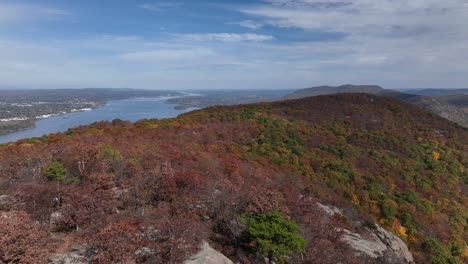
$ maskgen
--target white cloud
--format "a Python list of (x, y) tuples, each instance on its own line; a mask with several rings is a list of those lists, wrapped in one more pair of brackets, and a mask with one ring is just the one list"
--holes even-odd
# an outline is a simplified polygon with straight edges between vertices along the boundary
[(174, 2), (160, 2), (162, 3), (147, 4), (143, 4), (137, 5), (138, 8), (143, 9), (150, 11), (155, 11), (157, 12), (182, 5), (182, 3)]
[(0, 3), (0, 22), (19, 22), (35, 20), (54, 20), (59, 19), (68, 16), (72, 14), (66, 10), (47, 7), (36, 5), (20, 4), (4, 3)]
[(355, 34), (365, 34), (395, 36), (399, 37), (416, 34), (440, 34), (446, 31), (457, 33), (468, 33), (466, 22), (468, 18), (468, 8), (465, 0), (442, 1), (438, 0), (358, 0), (270, 0), (270, 5), (261, 5), (256, 7), (242, 9), (245, 13), (266, 18), (270, 24), (281, 27), (294, 27), (309, 30), (317, 30)]
[(251, 41), (267, 41), (275, 39), (272, 35), (267, 35), (248, 33), (239, 34), (235, 33), (207, 33), (205, 34), (177, 34), (176, 36), (181, 39), (185, 40), (198, 41), (217, 41), (230, 42)]
[(122, 42), (122, 41), (124, 42), (128, 41), (128, 42), (141, 40), (142, 39), (138, 36), (126, 35), (104, 35), (103, 34), (102, 39), (106, 40)]
[[(232, 33), (182, 34), (165, 33), (157, 36), (109, 35), (81, 38), (54, 40), (49, 39), (23, 40), (0, 40), (0, 79), (3, 85), (22, 87), (121, 87), (178, 89), (184, 88), (296, 88), (327, 84), (336, 85), (344, 83), (375, 83), (387, 87), (462, 87), (467, 85), (468, 59), (468, 29), (465, 25), (468, 17), (468, 5), (460, 0), (445, 1), (425, 0), (344, 0), (340, 2), (328, 0), (273, 0), (260, 5), (240, 7), (245, 14), (252, 15), (251, 19), (235, 23), (251, 29), (258, 29), (263, 25), (301, 29), (292, 31), (278, 29), (278, 36), (291, 34), (295, 39), (312, 36), (318, 32), (341, 32), (342, 37), (333, 40), (297, 41), (269, 41), (275, 39), (271, 35)], [(45, 19), (66, 17), (69, 12), (35, 6), (30, 8), (6, 9), (4, 4), (0, 4), (0, 26), (3, 21), (23, 21), (27, 19)], [(150, 10), (153, 6), (143, 6), (139, 8)]]
[[(435, 43), (415, 45), (413, 39), (393, 39), (372, 37), (350, 36), (341, 41), (302, 42), (290, 43), (258, 42), (195, 42), (191, 40), (175, 39), (167, 39), (162, 42), (147, 41), (144, 37), (120, 36), (101, 36), (97, 38), (39, 42), (13, 41), (0, 41), (0, 77), (3, 85), (9, 86), (38, 88), (83, 87), (122, 87), (175, 89), (202, 88), (296, 88), (327, 84), (336, 85), (344, 83), (374, 83), (389, 87), (459, 87), (466, 86), (466, 78), (468, 53), (455, 54), (447, 51), (464, 49), (465, 43), (453, 43), (441, 49), (436, 47), (443, 45), (444, 39)], [(85, 56), (81, 54), (99, 54), (99, 56)]]
[(263, 27), (263, 24), (250, 20), (246, 20), (235, 23), (234, 23), (246, 28), (254, 29), (258, 29)]
[(216, 55), (212, 50), (204, 48), (196, 48), (194, 49), (165, 49), (146, 51), (140, 51), (128, 53), (123, 54), (119, 56), (120, 58), (128, 61), (137, 62), (149, 62), (158, 63), (162, 62), (187, 61), (195, 59), (201, 60)]
[[(409, 86), (428, 87), (454, 85), (463, 86), (467, 85), (468, 59), (468, 28), (466, 24), (468, 20), (468, 2), (463, 0), (440, 1), (436, 0), (270, 0), (263, 4), (251, 7), (242, 7), (241, 11), (259, 18), (266, 24), (282, 28), (297, 28), (303, 31), (304, 36), (313, 35), (319, 32), (341, 33), (343, 37), (330, 41), (323, 41), (296, 43), (291, 43), (285, 46), (271, 46), (270, 49), (279, 54), (278, 50), (283, 50), (284, 60), (293, 60), (290, 65), (309, 65), (310, 69), (320, 65), (323, 71), (320, 79), (325, 79), (329, 72), (343, 80), (374, 80), (371, 82), (396, 87)], [(331, 79), (338, 79), (331, 75)]]

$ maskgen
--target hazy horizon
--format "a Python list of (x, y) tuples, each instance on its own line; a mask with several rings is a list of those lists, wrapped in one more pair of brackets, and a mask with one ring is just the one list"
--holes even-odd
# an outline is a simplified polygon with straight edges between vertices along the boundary
[[(337, 85), (329, 85), (325, 84), (323, 85), (319, 85), (306, 87), (288, 88), (275, 88), (277, 89), (269, 88), (258, 88), (254, 89), (244, 88), (214, 88), (210, 89), (204, 88), (175, 88), (171, 89), (167, 88), (142, 88), (120, 87), (77, 87), (71, 88), (67, 87), (47, 88), (4, 88), (0, 87), (0, 91), (29, 90), (67, 90), (90, 89), (117, 89), (125, 90), (123, 89), (140, 90), (151, 90), (188, 92), (192, 92), (205, 91), (209, 92), (224, 91), (294, 91), (298, 90), (323, 86), (331, 86), (333, 87), (345, 85), (347, 84)], [(461, 89), (468, 89), (468, 88), (464, 87), (434, 87), (430, 88), (424, 87), (412, 87), (390, 88), (380, 86), (384, 89), (399, 91), (412, 90), (438, 89), (456, 90)], [(359, 84), (355, 86), (364, 85), (370, 85), (368, 84)]]
[(468, 26), (468, 3), (464, 0), (443, 1), (433, 0), (408, 1), (404, 0), (262, 0), (136, 1), (124, 0), (116, 2), (109, 0), (95, 1), (17, 0), (0, 2), (0, 59), (0, 87), (12, 89), (82, 88), (91, 87), (131, 87), (137, 89), (185, 90), (216, 89), (298, 89), (328, 84), (334, 86), (350, 83), (359, 84), (376, 84), (389, 89), (468, 87)]

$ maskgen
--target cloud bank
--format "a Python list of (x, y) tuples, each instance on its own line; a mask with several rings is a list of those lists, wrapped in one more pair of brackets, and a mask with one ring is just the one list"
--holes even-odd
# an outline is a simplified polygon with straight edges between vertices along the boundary
[[(75, 87), (122, 87), (175, 89), (232, 88), (299, 88), (325, 84), (336, 85), (346, 83), (379, 84), (385, 87), (468, 87), (468, 6), (467, 0), (436, 1), (431, 0), (264, 0), (245, 4), (219, 5), (217, 1), (209, 2), (195, 11), (193, 3), (165, 2), (136, 4), (129, 0), (128, 5), (136, 15), (129, 17), (118, 8), (112, 13), (99, 12), (93, 17), (94, 9), (87, 12), (36, 4), (0, 4), (0, 29), (10, 29), (10, 34), (0, 35), (0, 87), (46, 88)], [(173, 18), (172, 12), (184, 15)], [(35, 32), (48, 33), (47, 38)], [(74, 33), (63, 37), (64, 32)]]

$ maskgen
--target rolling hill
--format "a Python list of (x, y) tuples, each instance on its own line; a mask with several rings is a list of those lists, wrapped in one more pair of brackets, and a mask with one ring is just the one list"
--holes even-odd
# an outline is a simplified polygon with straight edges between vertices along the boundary
[(467, 95), (468, 93), (468, 89), (411, 89), (409, 90), (404, 90), (405, 93), (417, 95), (426, 96), (441, 96), (460, 95), (460, 94)]
[[(467, 235), (468, 131), (438, 116), (396, 99), (367, 94), (336, 94), (275, 102), (223, 107), (215, 107), (194, 111), (172, 119), (144, 120), (133, 123), (116, 120), (79, 127), (65, 132), (0, 146), (0, 253), (0, 261), (28, 263), (58, 263), (65, 258), (98, 263), (181, 263), (195, 254), (201, 241), (205, 241), (202, 253), (218, 251), (233, 261), (241, 263), (261, 263), (265, 256), (285, 255), (282, 261), (293, 263), (467, 263)], [(280, 240), (286, 234), (267, 236), (286, 226), (296, 240)], [(276, 250), (265, 253), (265, 242), (276, 241), (268, 245)], [(274, 247), (294, 243), (296, 250)], [(274, 228), (271, 223), (281, 223)]]
[(359, 93), (380, 94), (383, 92), (388, 91), (379, 86), (375, 85), (356, 85), (346, 84), (348, 85), (336, 86), (338, 87), (330, 86), (321, 86), (309, 88), (301, 89), (294, 92), (290, 94), (285, 96), (284, 99), (295, 99), (307, 97), (312, 96), (324, 95), (340, 93)]
[(343, 93), (365, 93), (385, 96), (397, 99), (403, 102), (410, 103), (447, 119), (464, 127), (468, 127), (468, 114), (467, 110), (468, 103), (467, 96), (462, 94), (458, 95), (452, 95), (436, 97), (432, 97), (427, 95), (444, 95), (459, 92), (465, 92), (466, 89), (444, 90), (433, 89), (415, 90), (411, 90), (408, 92), (400, 92), (395, 90), (385, 89), (379, 86), (371, 85), (345, 85), (337, 87), (327, 86), (322, 86), (309, 88), (298, 90), (284, 97), (284, 99), (294, 99), (320, 95)]

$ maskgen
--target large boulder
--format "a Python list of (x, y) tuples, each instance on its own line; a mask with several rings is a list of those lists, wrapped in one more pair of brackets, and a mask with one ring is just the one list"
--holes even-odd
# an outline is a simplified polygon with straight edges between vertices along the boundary
[(363, 234), (354, 233), (345, 229), (341, 229), (343, 235), (339, 238), (348, 244), (352, 248), (357, 251), (357, 255), (360, 255), (380, 260), (383, 263), (413, 263), (413, 257), (406, 244), (402, 240), (378, 225), (375, 225), (375, 229), (367, 229)]
[(97, 252), (93, 249), (82, 245), (83, 246), (77, 246), (73, 247), (70, 251), (62, 254), (58, 254), (52, 255), (49, 259), (48, 263), (51, 264), (80, 264), (91, 263), (91, 261), (93, 256)]
[[(397, 264), (404, 263), (414, 263), (413, 257), (406, 244), (401, 239), (377, 224), (374, 224), (373, 228), (362, 228), (360, 222), (354, 222), (353, 224), (358, 227), (359, 233), (352, 232), (346, 229), (337, 228), (336, 232), (340, 233), (340, 240), (349, 245), (352, 249), (356, 251), (356, 255), (377, 259), (379, 263)], [(343, 215), (342, 211), (337, 207), (325, 205), (317, 203), (317, 206), (330, 216), (339, 215)]]
[(219, 252), (210, 247), (208, 243), (206, 241), (202, 241), (201, 248), (201, 250), (196, 254), (190, 257), (186, 260), (185, 259), (184, 264), (233, 264), (233, 262), (229, 259)]
[(57, 211), (50, 213), (49, 220), (50, 226), (53, 230), (60, 229), (63, 221), (64, 220), (64, 216), (62, 212), (58, 211)]
[(136, 261), (136, 263), (157, 263), (157, 261), (155, 258), (155, 252), (151, 249), (146, 247), (142, 247), (142, 248), (137, 249), (134, 254)]
[(16, 204), (17, 203), (16, 199), (12, 196), (8, 195), (0, 195), (0, 210), (4, 210), (5, 211), (13, 209), (13, 208)]

